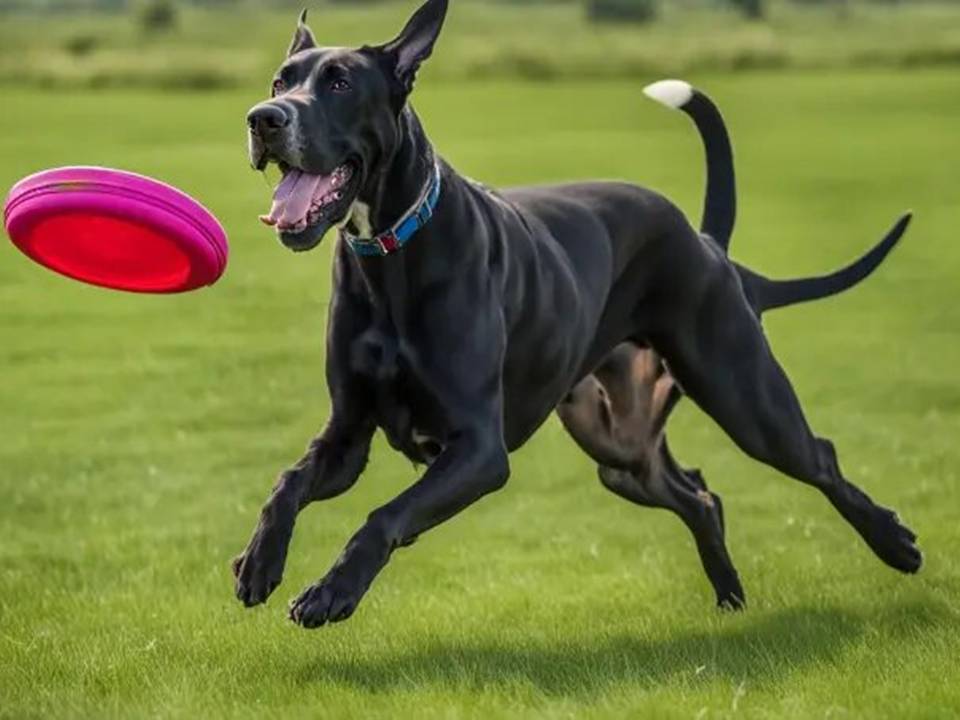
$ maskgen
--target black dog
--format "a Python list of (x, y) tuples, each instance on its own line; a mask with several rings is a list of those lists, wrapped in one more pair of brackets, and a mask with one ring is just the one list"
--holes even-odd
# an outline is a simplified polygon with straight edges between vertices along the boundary
[[(684, 390), (750, 455), (821, 490), (882, 560), (907, 573), (921, 566), (914, 534), (842, 476), (831, 443), (812, 436), (789, 382), (770, 351), (737, 272), (715, 240), (696, 232), (672, 203), (650, 190), (620, 182), (589, 182), (495, 192), (460, 176), (436, 155), (408, 101), (418, 66), (430, 55), (445, 16), (447, 0), (428, 0), (391, 43), (356, 49), (319, 48), (302, 20), (273, 86), (273, 98), (249, 112), (251, 160), (256, 168), (276, 161), (285, 173), (266, 222), (278, 225), (282, 243), (298, 251), (314, 247), (330, 227), (342, 222), (328, 322), (327, 375), (333, 414), (302, 460), (280, 476), (246, 551), (234, 563), (237, 596), (248, 606), (264, 602), (280, 581), (296, 516), (306, 504), (346, 492), (364, 469), (373, 432), (380, 426), (393, 446), (415, 461), (430, 464), (423, 477), (389, 503), (373, 511), (328, 574), (292, 603), (290, 618), (308, 628), (349, 617), (392, 552), (506, 483), (509, 473), (508, 453), (524, 444), (568, 392), (624, 340), (636, 340), (655, 348)], [(732, 219), (732, 197), (708, 197), (708, 216)]]

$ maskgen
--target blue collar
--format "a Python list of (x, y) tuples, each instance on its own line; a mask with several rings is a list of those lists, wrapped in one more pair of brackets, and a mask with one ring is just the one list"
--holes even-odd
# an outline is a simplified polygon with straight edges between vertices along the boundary
[(414, 234), (430, 220), (439, 198), (441, 182), (439, 164), (435, 161), (432, 175), (417, 202), (390, 229), (371, 238), (360, 238), (349, 233), (345, 228), (341, 228), (340, 233), (355, 253), (364, 256), (385, 256), (401, 250)]

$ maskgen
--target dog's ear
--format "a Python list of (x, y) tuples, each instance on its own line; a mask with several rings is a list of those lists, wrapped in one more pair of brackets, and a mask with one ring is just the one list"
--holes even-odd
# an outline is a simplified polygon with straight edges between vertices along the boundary
[(409, 93), (412, 89), (418, 67), (431, 55), (433, 47), (442, 27), (448, 6), (448, 0), (427, 0), (410, 19), (397, 37), (379, 48), (389, 56), (395, 76), (404, 92)]
[(307, 12), (305, 8), (299, 17), (296, 29), (290, 46), (288, 50), (288, 57), (305, 50), (318, 47), (312, 32), (306, 24)]

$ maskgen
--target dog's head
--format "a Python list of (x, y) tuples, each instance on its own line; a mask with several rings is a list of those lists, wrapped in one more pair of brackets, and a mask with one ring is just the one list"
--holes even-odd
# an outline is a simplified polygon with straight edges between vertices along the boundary
[(308, 250), (316, 246), (330, 227), (349, 218), (351, 207), (364, 188), (375, 187), (401, 143), (400, 116), (413, 85), (418, 68), (431, 53), (446, 14), (447, 0), (426, 0), (395, 39), (383, 45), (357, 48), (319, 47), (306, 22), (306, 11), (301, 15), (287, 57), (274, 76), (269, 99), (253, 107), (248, 114), (250, 164), (260, 171), (273, 161), (284, 175), (275, 193), (271, 212), (260, 219), (276, 227), (281, 241), (292, 250)]

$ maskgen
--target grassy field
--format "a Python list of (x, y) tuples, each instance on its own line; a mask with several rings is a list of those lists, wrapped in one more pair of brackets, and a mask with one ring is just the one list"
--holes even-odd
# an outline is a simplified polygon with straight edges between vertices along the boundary
[[(918, 577), (904, 578), (882, 566), (818, 494), (748, 460), (688, 403), (671, 424), (674, 448), (685, 463), (699, 465), (726, 503), (730, 546), (752, 605), (743, 615), (718, 614), (688, 533), (670, 516), (628, 505), (601, 489), (592, 467), (552, 420), (514, 458), (509, 486), (396, 555), (349, 623), (308, 633), (285, 621), (285, 602), (326, 570), (368, 511), (414, 481), (415, 471), (379, 441), (367, 474), (350, 494), (303, 514), (283, 585), (267, 606), (247, 612), (233, 599), (228, 560), (242, 549), (274, 475), (297, 455), (327, 414), (322, 342), (332, 240), (308, 256), (293, 256), (255, 221), (271, 195), (264, 178), (246, 169), (243, 114), (256, 94), (46, 93), (6, 87), (0, 125), (0, 188), (43, 166), (72, 163), (115, 165), (160, 176), (199, 196), (221, 218), (232, 239), (230, 268), (216, 287), (181, 297), (139, 297), (90, 288), (44, 272), (4, 242), (0, 251), (0, 717), (237, 718), (742, 717), (955, 717), (960, 709), (960, 568), (957, 512), (960, 495), (960, 314), (956, 225), (960, 100), (955, 72), (696, 76), (724, 107), (737, 144), (742, 210), (732, 249), (739, 261), (780, 276), (832, 269), (875, 241), (903, 208), (913, 207), (917, 219), (903, 245), (870, 282), (845, 297), (769, 315), (765, 326), (819, 433), (835, 439), (846, 473), (918, 530), (928, 563)], [(702, 184), (701, 149), (687, 120), (643, 100), (635, 82), (421, 84), (415, 101), (436, 144), (463, 173), (497, 184), (596, 176), (627, 178), (661, 188), (697, 218)]]
[[(521, 77), (540, 80), (633, 78), (644, 75), (684, 75), (705, 70), (914, 68), (960, 65), (960, 6), (956, 2), (882, 3), (849, 0), (844, 14), (820, 5), (807, 6), (771, 0), (769, 20), (751, 23), (733, 12), (705, 8), (703, 0), (668, 0), (657, 23), (639, 26), (625, 23), (595, 24), (587, 22), (582, 1), (516, 4), (456, 0), (446, 23), (442, 42), (443, 62), (432, 64), (427, 72), (432, 81)], [(263, 78), (273, 70), (290, 40), (297, 10), (265, 11), (243, 4), (229, 11), (184, 10), (173, 32), (147, 35), (138, 26), (135, 15), (0, 15), (0, 82), (65, 88), (126, 86), (201, 89), (216, 87), (263, 87)], [(353, 45), (386, 41), (395, 35), (416, 4), (408, 0), (373, 4), (368, 8), (324, 5), (304, 0), (320, 42)]]

